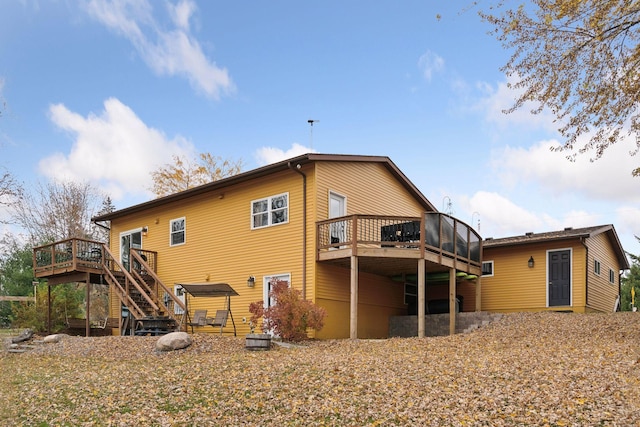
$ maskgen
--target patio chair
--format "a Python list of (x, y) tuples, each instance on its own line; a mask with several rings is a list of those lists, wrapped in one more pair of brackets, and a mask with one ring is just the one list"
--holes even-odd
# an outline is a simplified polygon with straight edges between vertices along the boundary
[(200, 310), (194, 310), (194, 314), (191, 322), (188, 323), (189, 327), (190, 325), (193, 333), (193, 327), (196, 326), (200, 327), (201, 326), (205, 326), (207, 323), (207, 310), (198, 309)]
[(229, 310), (218, 310), (217, 309), (215, 318), (209, 318), (207, 322), (207, 323), (213, 327), (220, 327), (220, 333), (222, 336), (223, 329), (226, 325), (227, 320), (229, 312)]

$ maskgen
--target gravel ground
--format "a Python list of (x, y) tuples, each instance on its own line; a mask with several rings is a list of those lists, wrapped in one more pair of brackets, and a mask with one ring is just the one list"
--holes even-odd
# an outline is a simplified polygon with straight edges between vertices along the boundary
[(19, 355), (0, 350), (0, 425), (57, 426), (206, 426), (210, 425), (311, 426), (444, 426), (500, 426), (504, 425), (577, 426), (640, 426), (640, 313), (594, 314), (522, 313), (503, 315), (502, 319), (478, 331), (453, 337), (315, 341), (289, 348), (275, 347), (266, 353), (245, 351), (243, 338), (196, 334), (189, 349), (157, 354), (154, 337), (67, 337), (58, 343), (37, 345), (30, 351)]

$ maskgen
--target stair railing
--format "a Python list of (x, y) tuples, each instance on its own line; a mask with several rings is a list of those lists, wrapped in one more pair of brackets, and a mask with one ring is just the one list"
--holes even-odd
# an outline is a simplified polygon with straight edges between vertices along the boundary
[[(154, 280), (155, 288), (155, 293), (153, 290), (149, 289), (153, 294), (158, 305), (166, 312), (169, 317), (173, 318), (180, 323), (181, 327), (186, 312), (186, 306), (161, 280), (154, 270), (150, 267), (145, 259), (135, 250), (131, 250), (131, 258), (141, 265), (145, 272), (148, 275)], [(176, 319), (171, 311), (163, 302), (159, 297), (159, 290), (162, 289), (168, 297), (172, 299), (174, 304), (181, 308), (183, 313), (182, 317), (183, 319)], [(134, 270), (134, 274), (138, 277), (140, 281), (146, 284), (138, 271)], [(135, 264), (133, 261), (131, 265)]]
[[(129, 271), (126, 270), (116, 259), (106, 245), (103, 245), (103, 249), (113, 265), (111, 269), (104, 265), (105, 272), (117, 283), (117, 280), (112, 272), (112, 271), (116, 265), (124, 275), (126, 280), (126, 286), (133, 285), (147, 302), (148, 302), (153, 310), (157, 312), (160, 308), (158, 306), (134, 278)], [(143, 317), (145, 316), (144, 312), (132, 301), (126, 289), (122, 289), (118, 284), (117, 286), (121, 288), (125, 295), (127, 295), (128, 299), (137, 309), (139, 313), (143, 313), (141, 316), (135, 316), (138, 317)]]

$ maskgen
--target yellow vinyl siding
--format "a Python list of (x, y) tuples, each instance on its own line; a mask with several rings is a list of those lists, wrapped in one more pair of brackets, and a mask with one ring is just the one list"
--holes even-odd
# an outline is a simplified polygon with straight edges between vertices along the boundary
[[(490, 277), (482, 277), (482, 294), (481, 303), (483, 311), (527, 311), (571, 309), (575, 311), (584, 312), (585, 249), (579, 241), (566, 241), (494, 248), (484, 247), (483, 261), (494, 261), (494, 275)], [(571, 280), (572, 306), (548, 307), (548, 296), (547, 263), (548, 251), (568, 249), (572, 250)], [(527, 262), (532, 255), (535, 263), (533, 268), (529, 268)]]
[[(390, 316), (406, 314), (406, 307), (404, 303), (404, 288), (402, 283), (397, 283), (385, 277), (359, 272), (358, 321), (358, 336), (362, 338), (380, 338), (388, 336), (388, 320)], [(349, 338), (350, 288), (350, 269), (318, 264), (317, 268), (318, 288), (317, 304), (325, 308), (328, 313), (324, 328), (317, 334), (317, 338)]]
[(323, 220), (328, 219), (328, 200), (330, 190), (347, 197), (347, 215), (359, 214), (401, 216), (419, 216), (425, 210), (418, 202), (389, 172), (382, 164), (374, 163), (318, 163), (316, 167), (316, 175), (317, 179), (316, 190), (317, 203), (316, 220)]
[[(315, 220), (324, 220), (329, 218), (329, 193), (332, 191), (346, 197), (346, 215), (358, 214), (400, 216), (419, 216), (425, 211), (421, 205), (382, 164), (355, 162), (318, 162), (315, 167), (314, 192)], [(359, 272), (358, 336), (364, 338), (388, 337), (388, 320), (390, 316), (406, 314), (403, 285), (385, 277)], [(326, 308), (329, 314), (324, 329), (317, 334), (317, 338), (336, 337), (349, 337), (350, 285), (350, 269), (317, 263), (315, 267), (314, 280), (316, 284), (314, 296), (316, 303)]]
[[(598, 311), (612, 311), (619, 291), (619, 275), (620, 267), (617, 259), (612, 249), (609, 239), (604, 232), (595, 236), (588, 238), (586, 242), (589, 248), (588, 265), (587, 272), (588, 276), (587, 303), (587, 308)], [(599, 261), (601, 266), (600, 275), (595, 274), (594, 269), (594, 260)], [(609, 282), (609, 272), (611, 268), (614, 271), (615, 283)]]
[[(242, 322), (242, 317), (249, 318), (248, 305), (263, 298), (263, 277), (290, 273), (293, 287), (302, 290), (303, 261), (306, 261), (306, 298), (328, 309), (327, 325), (316, 337), (349, 337), (350, 270), (316, 263), (316, 221), (328, 219), (329, 192), (334, 191), (346, 197), (347, 214), (406, 216), (420, 216), (425, 208), (382, 163), (328, 161), (303, 164), (300, 169), (282, 171), (203, 194), (148, 209), (143, 212), (114, 219), (112, 223), (112, 251), (119, 257), (119, 232), (148, 227), (147, 235), (142, 238), (143, 249), (158, 252), (158, 275), (169, 288), (178, 283), (228, 283), (241, 295), (231, 298), (231, 306), (239, 336), (249, 332), (249, 324)], [(359, 288), (358, 337), (378, 338), (388, 336), (388, 317), (406, 313), (403, 285), (384, 277), (360, 272)], [(288, 223), (251, 230), (251, 201), (288, 192), (289, 214)], [(224, 306), (224, 298), (188, 298), (189, 311), (207, 308), (209, 317)], [(170, 220), (185, 217), (185, 245), (170, 246)], [(304, 223), (303, 176), (298, 171), (305, 174), (307, 183), (306, 224), (307, 246), (303, 248)], [(250, 275), (256, 278), (255, 288), (248, 288), (245, 283)], [(211, 327), (205, 327), (200, 331), (215, 332)], [(114, 311), (119, 308), (114, 302)]]
[[(302, 273), (302, 180), (300, 175), (292, 171), (286, 171), (258, 180), (227, 188), (220, 194), (210, 193), (146, 211), (146, 213), (112, 221), (112, 244), (116, 257), (119, 252), (119, 232), (144, 226), (148, 227), (147, 237), (143, 237), (143, 249), (158, 251), (158, 275), (168, 287), (177, 283), (228, 283), (241, 295), (231, 298), (231, 307), (239, 334), (249, 333), (249, 326), (241, 322), (242, 317), (249, 317), (248, 307), (251, 302), (263, 299), (262, 277), (275, 274), (291, 274), (292, 284), (296, 289), (301, 289)], [(251, 201), (288, 192), (288, 223), (251, 230)], [(169, 220), (186, 217), (186, 244), (178, 246), (169, 246)], [(188, 298), (189, 311), (196, 309), (207, 309), (212, 317), (217, 309), (223, 308), (224, 298)], [(256, 276), (256, 286), (248, 289), (246, 282), (250, 275)]]

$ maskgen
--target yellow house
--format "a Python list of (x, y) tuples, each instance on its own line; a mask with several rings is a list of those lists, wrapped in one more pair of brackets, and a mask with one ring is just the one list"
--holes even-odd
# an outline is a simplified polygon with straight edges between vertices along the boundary
[(590, 312), (610, 312), (619, 306), (621, 272), (631, 268), (612, 224), (582, 228), (566, 228), (561, 231), (541, 233), (529, 233), (519, 236), (483, 240), (482, 310), (502, 312), (551, 310), (555, 311)]
[[(306, 298), (327, 310), (325, 326), (316, 338), (375, 338), (388, 337), (390, 316), (417, 314), (418, 336), (423, 336), (429, 294), (447, 301), (450, 309), (456, 306), (455, 296), (465, 292), (467, 311), (479, 309), (479, 278), (456, 289), (461, 275), (471, 279), (481, 274), (482, 239), (472, 228), (453, 217), (439, 212), (386, 156), (307, 154), (93, 218), (94, 222), (110, 229), (110, 246), (74, 239), (34, 249), (34, 267), (37, 277), (46, 277), (51, 285), (72, 279), (89, 283), (109, 283), (114, 321), (118, 326), (113, 333), (163, 332), (162, 318), (170, 318), (174, 327), (212, 333), (211, 316), (220, 310), (231, 312), (222, 332), (241, 334), (249, 333), (249, 303), (261, 300), (267, 301), (271, 281), (286, 280)], [(447, 274), (450, 279), (441, 294), (426, 291), (429, 274)]]

